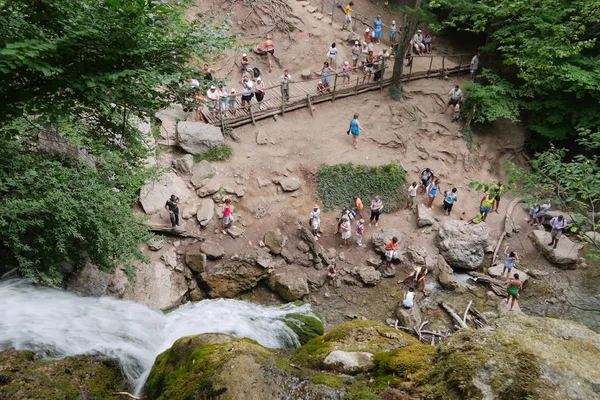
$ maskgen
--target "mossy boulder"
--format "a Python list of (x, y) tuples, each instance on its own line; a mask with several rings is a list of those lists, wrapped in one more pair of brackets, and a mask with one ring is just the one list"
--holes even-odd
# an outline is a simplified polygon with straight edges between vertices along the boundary
[(342, 323), (326, 334), (310, 340), (304, 345), (297, 349), (292, 359), (292, 362), (311, 368), (320, 369), (324, 360), (330, 352), (335, 350), (368, 352), (373, 354), (398, 349), (418, 343), (416, 339), (402, 332), (373, 321), (368, 321), (357, 320)]
[(38, 359), (33, 351), (19, 351), (10, 349), (0, 353), (0, 399), (20, 400), (31, 399), (99, 400), (113, 399), (113, 391), (130, 391), (127, 381), (122, 373), (117, 360), (94, 356), (80, 356), (70, 357), (60, 360), (48, 360)]
[(284, 320), (287, 326), (295, 332), (301, 345), (305, 344), (310, 340), (324, 334), (324, 329), (322, 321), (315, 312), (315, 316), (305, 315), (297, 313), (287, 314)]
[(568, 321), (546, 318), (537, 318), (520, 315), (509, 315), (495, 321), (491, 329), (471, 330), (462, 330), (452, 335), (438, 348), (433, 369), (429, 380), (432, 385), (429, 392), (437, 399), (498, 399), (502, 400), (519, 399), (587, 399), (600, 398), (600, 335), (581, 325)]
[(426, 383), (433, 366), (436, 348), (433, 346), (419, 343), (389, 352), (384, 352), (376, 354), (373, 360), (375, 365), (373, 374), (378, 381), (394, 383), (399, 385), (405, 382), (411, 382), (411, 385), (419, 386)]
[(343, 392), (321, 385), (312, 384), (308, 378), (294, 375), (295, 371), (289, 364), (289, 350), (280, 350), (268, 349), (248, 339), (239, 339), (223, 334), (205, 334), (178, 339), (171, 348), (158, 356), (148, 378), (145, 389), (145, 395), (148, 400), (158, 399), (163, 400), (200, 400), (216, 398), (223, 400), (253, 399), (260, 400), (278, 400), (294, 393), (299, 398), (323, 399), (343, 397)]

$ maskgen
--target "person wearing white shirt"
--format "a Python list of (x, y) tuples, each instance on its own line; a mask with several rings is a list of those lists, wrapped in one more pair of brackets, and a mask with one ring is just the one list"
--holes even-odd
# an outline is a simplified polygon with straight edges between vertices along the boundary
[(423, 55), (423, 51), (425, 50), (425, 46), (423, 43), (423, 38), (422, 31), (418, 30), (416, 34), (414, 35), (412, 40), (414, 48), (419, 55)]
[(281, 77), (281, 86), (282, 94), (285, 99), (285, 101), (289, 101), (289, 96), (290, 98), (289, 91), (289, 83), (290, 83), (292, 79), (290, 74), (289, 74), (287, 69), (286, 69)]
[(242, 107), (245, 107), (248, 103), (248, 107), (254, 95), (253, 90), (254, 83), (247, 77), (249, 76), (244, 76), (244, 77), (241, 82), (242, 86), (241, 94), (242, 93), (241, 99), (241, 103)]
[(477, 73), (479, 61), (480, 52), (477, 52), (473, 57), (470, 64), (470, 75), (472, 80), (474, 80)]
[(214, 85), (209, 88), (206, 93), (209, 100), (206, 105), (207, 105), (208, 109), (213, 113), (217, 111), (217, 106), (220, 99), (220, 93)]
[(462, 92), (458, 84), (449, 92), (448, 97), (449, 100), (446, 107), (440, 114), (444, 114), (450, 106), (455, 106), (455, 105), (460, 103), (462, 99)]

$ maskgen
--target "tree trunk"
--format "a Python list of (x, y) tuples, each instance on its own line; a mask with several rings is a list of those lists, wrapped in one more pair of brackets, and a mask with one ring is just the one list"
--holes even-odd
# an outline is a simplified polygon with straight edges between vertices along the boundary
[[(390, 94), (393, 100), (398, 100), (403, 97), (402, 86), (402, 78), (405, 56), (410, 49), (410, 42), (418, 24), (418, 18), (414, 16), (409, 16), (409, 12), (404, 12), (403, 19), (403, 26), (398, 39), (398, 49), (395, 56), (395, 60), (391, 85), (390, 88)], [(415, 0), (414, 10), (419, 10), (421, 6), (422, 0)]]

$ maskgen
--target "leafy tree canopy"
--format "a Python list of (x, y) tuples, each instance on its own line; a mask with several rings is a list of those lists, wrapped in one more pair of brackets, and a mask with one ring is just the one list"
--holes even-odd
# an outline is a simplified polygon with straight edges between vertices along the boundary
[[(149, 175), (144, 166), (148, 152), (147, 137), (140, 133), (137, 122), (152, 115), (175, 99), (174, 87), (187, 73), (189, 59), (205, 59), (234, 44), (235, 38), (227, 34), (227, 23), (210, 18), (189, 23), (184, 18), (188, 2), (178, 0), (0, 0), (0, 101), (3, 107), (0, 117), (0, 152), (3, 162), (0, 168), (0, 265), (17, 265), (24, 275), (53, 284), (59, 283), (62, 278), (60, 271), (64, 263), (77, 263), (84, 252), (105, 271), (129, 263), (133, 257), (141, 257), (135, 246), (148, 238), (148, 232), (134, 216), (131, 208), (138, 190)], [(49, 151), (39, 142), (38, 135), (53, 132), (66, 140), (66, 147), (75, 146), (85, 149), (95, 161), (92, 167), (71, 156)]]
[(484, 50), (500, 52), (505, 65), (516, 67), (519, 80), (519, 94), (528, 113), (528, 124), (531, 129), (548, 139), (563, 139), (575, 137), (578, 129), (583, 128), (595, 130), (600, 124), (600, 114), (596, 112), (600, 103), (600, 65), (598, 37), (600, 33), (600, 0), (559, 0), (555, 1), (535, 0), (483, 0), (475, 2), (468, 0), (434, 0), (429, 3), (429, 8), (448, 15), (442, 25), (477, 33), (486, 33), (488, 39)]

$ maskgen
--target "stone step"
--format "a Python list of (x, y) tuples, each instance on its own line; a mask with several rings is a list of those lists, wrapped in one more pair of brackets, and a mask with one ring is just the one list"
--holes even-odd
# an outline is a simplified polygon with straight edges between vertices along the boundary
[(307, 6), (306, 9), (309, 13), (315, 13), (317, 11), (317, 7), (313, 6)]
[(314, 15), (318, 20), (322, 20), (324, 17), (325, 16), (321, 13), (315, 13)]

